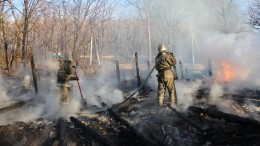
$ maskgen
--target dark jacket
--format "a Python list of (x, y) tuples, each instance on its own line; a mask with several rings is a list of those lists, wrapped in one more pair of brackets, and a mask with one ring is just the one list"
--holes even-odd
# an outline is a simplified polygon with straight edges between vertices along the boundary
[(61, 64), (59, 71), (58, 69), (57, 80), (58, 82), (63, 83), (68, 82), (70, 79), (70, 77), (72, 73), (72, 65), (71, 61), (65, 60), (62, 65)]

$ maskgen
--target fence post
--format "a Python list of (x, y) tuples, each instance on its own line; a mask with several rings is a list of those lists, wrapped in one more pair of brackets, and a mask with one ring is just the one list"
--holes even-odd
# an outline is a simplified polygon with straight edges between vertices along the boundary
[(135, 53), (135, 58), (136, 68), (137, 78), (137, 82), (139, 88), (140, 86), (140, 79), (139, 70), (138, 59), (138, 55), (136, 51)]

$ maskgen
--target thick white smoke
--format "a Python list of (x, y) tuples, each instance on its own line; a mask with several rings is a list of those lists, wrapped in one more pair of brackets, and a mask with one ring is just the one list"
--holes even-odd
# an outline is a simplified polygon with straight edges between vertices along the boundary
[(194, 105), (196, 101), (195, 98), (194, 98), (197, 92), (197, 91), (201, 85), (203, 83), (199, 80), (194, 81), (196, 82), (182, 82), (176, 81), (176, 87), (177, 95), (178, 105), (184, 110), (188, 108), (190, 106)]
[(257, 62), (260, 52), (257, 47), (260, 45), (257, 41), (259, 38), (259, 34), (252, 33), (236, 34), (229, 34), (229, 35), (221, 33), (216, 33), (212, 34), (208, 33), (203, 36), (204, 40), (201, 46), (200, 51), (204, 59), (208, 56), (211, 58), (213, 66), (213, 75), (215, 72), (215, 78), (221, 70), (223, 79), (225, 74), (223, 74), (224, 70), (223, 66), (220, 64), (225, 63), (230, 66), (230, 83), (236, 84), (239, 86), (251, 87), (250, 88), (259, 86), (260, 81), (259, 80), (259, 75), (258, 73), (260, 69)]
[[(86, 98), (88, 103), (91, 107), (91, 105), (101, 106), (102, 101), (103, 102), (110, 106), (113, 104), (123, 101), (123, 95), (121, 90), (117, 89), (117, 84), (116, 75), (111, 72), (108, 71), (107, 68), (115, 68), (114, 64), (104, 64), (100, 69), (98, 74), (94, 75), (93, 78), (87, 77), (82, 74), (82, 72), (79, 72), (79, 76), (81, 76), (80, 82), (83, 93), (84, 98)], [(80, 93), (76, 96), (80, 97)], [(78, 91), (79, 90), (77, 85), (76, 87)], [(115, 76), (111, 76), (112, 73)], [(79, 93), (79, 91), (76, 92)]]
[[(208, 60), (211, 59), (213, 75), (214, 76), (201, 79), (211, 82), (208, 87), (210, 90), (210, 97), (209, 102), (212, 104), (216, 104), (223, 108), (230, 106), (230, 101), (223, 101), (222, 97), (226, 91), (235, 91), (243, 88), (258, 89), (260, 84), (260, 80), (258, 60), (260, 53), (259, 46), (260, 32), (253, 32), (247, 24), (241, 21), (247, 19), (243, 14), (244, 6), (245, 1), (234, 1), (237, 3), (230, 3), (226, 0), (214, 1), (203, 0), (199, 1), (187, 0), (175, 0), (169, 1), (167, 0), (162, 2), (157, 2), (159, 5), (153, 5), (154, 10), (156, 10), (151, 13), (157, 17), (152, 20), (156, 21), (160, 18), (160, 23), (156, 24), (156, 29), (152, 31), (162, 31), (163, 37), (173, 37), (173, 43), (171, 47), (174, 47), (174, 53), (177, 59), (177, 62), (181, 61), (183, 64), (184, 76), (186, 75), (186, 67), (192, 66), (193, 56), (194, 58), (195, 64), (201, 64), (208, 67)], [(176, 81), (176, 86), (178, 97), (180, 104), (191, 105), (195, 102), (194, 95), (202, 84), (196, 84), (199, 82), (180, 82)], [(155, 77), (152, 81), (155, 83), (151, 85), (156, 91), (157, 83)], [(155, 38), (158, 36), (152, 36), (156, 39), (163, 41), (170, 47), (170, 43), (160, 38)], [(167, 25), (165, 31), (164, 30), (162, 24)], [(179, 64), (177, 64), (177, 69), (179, 69)], [(221, 13), (225, 10), (225, 14)], [(174, 23), (172, 25), (168, 25), (170, 23)], [(169, 48), (170, 52), (173, 48)], [(167, 28), (172, 28), (172, 30), (168, 29)], [(164, 21), (169, 23), (164, 23)], [(189, 72), (189, 67), (187, 70)]]

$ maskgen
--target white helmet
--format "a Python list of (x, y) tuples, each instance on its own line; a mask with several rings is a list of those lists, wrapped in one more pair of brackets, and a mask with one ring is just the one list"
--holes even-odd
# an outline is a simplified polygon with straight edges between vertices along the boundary
[(166, 46), (162, 44), (158, 45), (158, 52), (166, 51)]

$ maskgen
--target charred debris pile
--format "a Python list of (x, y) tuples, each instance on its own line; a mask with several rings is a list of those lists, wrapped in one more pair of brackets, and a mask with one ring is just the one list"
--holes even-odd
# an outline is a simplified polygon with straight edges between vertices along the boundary
[[(126, 101), (127, 102), (116, 104), (109, 108), (104, 102), (101, 107), (91, 106), (88, 110), (77, 113), (77, 116), (72, 116), (67, 118), (61, 117), (53, 121), (41, 119), (28, 123), (18, 122), (11, 124), (0, 126), (0, 136), (1, 134), (0, 144), (41, 145), (93, 145), (97, 144), (102, 145), (120, 146), (141, 145), (205, 145), (258, 145), (260, 141), (259, 100), (260, 95), (258, 90), (252, 90), (246, 89), (240, 90), (234, 94), (230, 93), (222, 95), (223, 102), (229, 100), (229, 112), (225, 111), (218, 106), (208, 102), (209, 89), (204, 87), (198, 90), (194, 97), (198, 102), (191, 106), (185, 108), (181, 106), (178, 110), (172, 108), (168, 105), (162, 110), (158, 110), (157, 101), (156, 97), (149, 95), (156, 92), (144, 86), (139, 92), (139, 95)], [(17, 110), (22, 106), (26, 106), (33, 103), (30, 99), (29, 101), (15, 103), (7, 107), (1, 109), (1, 114), (13, 110)]]

